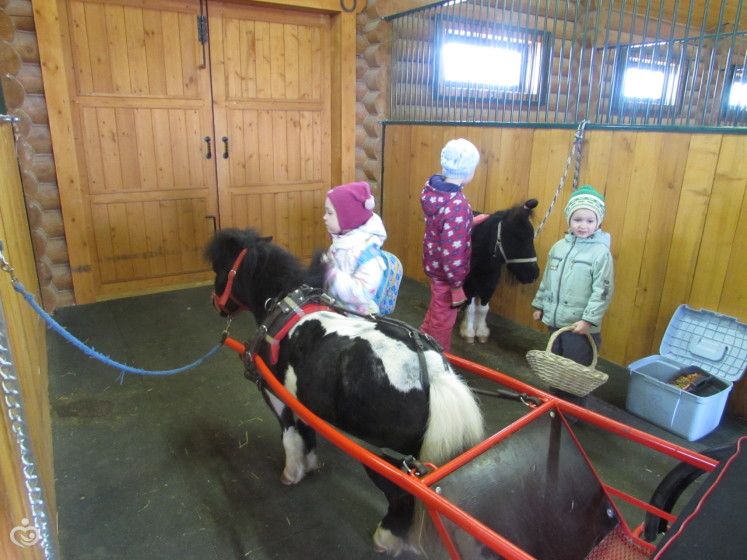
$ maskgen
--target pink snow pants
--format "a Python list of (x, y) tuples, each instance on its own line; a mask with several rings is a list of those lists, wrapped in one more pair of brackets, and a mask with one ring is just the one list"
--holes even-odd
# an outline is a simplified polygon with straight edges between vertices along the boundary
[(451, 286), (446, 282), (441, 280), (431, 279), (430, 282), (431, 296), (429, 306), (420, 329), (434, 338), (442, 347), (446, 352), (450, 351), (452, 330), (458, 314), (458, 309), (452, 309)]

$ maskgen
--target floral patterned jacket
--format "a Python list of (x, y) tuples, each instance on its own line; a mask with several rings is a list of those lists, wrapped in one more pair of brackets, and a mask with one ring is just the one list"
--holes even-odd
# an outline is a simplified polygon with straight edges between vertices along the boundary
[(446, 182), (442, 175), (434, 175), (425, 184), (420, 197), (425, 220), (425, 229), (423, 243), (423, 265), (425, 273), (431, 278), (447, 282), (453, 288), (461, 287), (469, 271), (471, 249), (472, 209), (462, 190), (462, 186)]

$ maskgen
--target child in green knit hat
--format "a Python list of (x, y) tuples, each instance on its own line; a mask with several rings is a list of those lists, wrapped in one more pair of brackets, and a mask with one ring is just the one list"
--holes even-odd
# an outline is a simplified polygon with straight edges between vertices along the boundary
[[(562, 333), (555, 341), (551, 351), (584, 365), (589, 365), (593, 357), (593, 351), (585, 335), (590, 334), (599, 349), (601, 342), (601, 321), (609, 306), (614, 287), (613, 260), (610, 250), (610, 235), (600, 229), (606, 213), (605, 198), (591, 186), (586, 185), (579, 188), (572, 193), (565, 208), (565, 215), (569, 228), (565, 236), (554, 244), (549, 253), (540, 287), (532, 303), (534, 319), (543, 322), (551, 332), (573, 324), (573, 330)], [(583, 405), (585, 400), (556, 389), (555, 394)]]

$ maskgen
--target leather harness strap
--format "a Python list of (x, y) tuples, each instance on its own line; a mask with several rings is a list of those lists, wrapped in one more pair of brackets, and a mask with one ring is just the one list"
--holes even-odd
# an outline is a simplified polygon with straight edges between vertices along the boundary
[(503, 247), (502, 240), (502, 221), (498, 221), (496, 240), (493, 252), (493, 257), (497, 257), (499, 251), (504, 260), (505, 264), (524, 263), (537, 262), (537, 257), (515, 258), (508, 258)]
[(254, 367), (252, 356), (257, 353), (262, 343), (269, 345), (269, 363), (274, 366), (278, 362), (280, 343), (300, 320), (307, 315), (321, 311), (332, 311), (337, 313), (358, 316), (368, 320), (387, 324), (404, 330), (413, 341), (418, 359), (421, 385), (426, 392), (430, 384), (426, 360), (424, 354), (425, 350), (432, 349), (441, 352), (442, 350), (436, 341), (428, 335), (397, 319), (375, 315), (367, 315), (353, 312), (342, 307), (330, 296), (319, 289), (303, 285), (281, 299), (272, 300), (269, 304), (268, 315), (259, 327), (253, 342), (248, 346), (245, 376), (261, 386), (261, 377)]
[(226, 286), (220, 296), (214, 293), (213, 294), (213, 302), (215, 307), (221, 312), (228, 313), (226, 306), (229, 299), (235, 303), (240, 309), (249, 310), (248, 307), (233, 296), (232, 290), (234, 279), (249, 249), (243, 248), (235, 260), (228, 274)]

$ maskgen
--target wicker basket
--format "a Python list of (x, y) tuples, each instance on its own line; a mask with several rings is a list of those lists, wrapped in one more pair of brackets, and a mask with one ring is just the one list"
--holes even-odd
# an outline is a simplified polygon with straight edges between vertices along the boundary
[(597, 347), (592, 337), (587, 335), (593, 351), (592, 363), (588, 366), (584, 366), (570, 359), (558, 355), (551, 352), (554, 341), (562, 333), (573, 329), (573, 325), (557, 329), (550, 337), (545, 350), (531, 350), (525, 355), (532, 370), (549, 386), (562, 390), (577, 396), (585, 396), (606, 382), (609, 378), (606, 373), (596, 370), (597, 358)]

